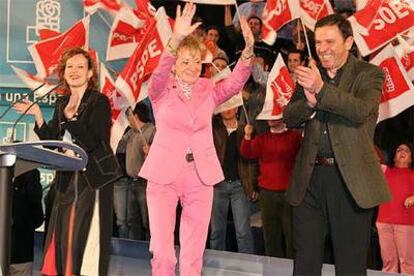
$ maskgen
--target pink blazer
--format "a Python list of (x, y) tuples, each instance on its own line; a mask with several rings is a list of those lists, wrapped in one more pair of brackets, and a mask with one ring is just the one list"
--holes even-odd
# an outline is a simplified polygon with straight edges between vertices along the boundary
[(148, 89), (148, 95), (153, 107), (156, 126), (156, 133), (148, 155), (138, 175), (148, 180), (160, 184), (169, 184), (173, 182), (186, 164), (185, 156), (190, 148), (194, 156), (194, 160), (197, 172), (205, 185), (214, 185), (224, 179), (213, 142), (212, 129), (212, 115), (215, 107), (224, 102), (231, 97), (241, 91), (251, 72), (251, 65), (239, 61), (230, 76), (225, 80), (216, 85), (210, 79), (199, 78), (194, 85), (191, 94), (191, 101), (187, 100), (170, 72), (175, 62), (176, 58), (165, 52), (161, 56), (158, 66), (151, 76)]

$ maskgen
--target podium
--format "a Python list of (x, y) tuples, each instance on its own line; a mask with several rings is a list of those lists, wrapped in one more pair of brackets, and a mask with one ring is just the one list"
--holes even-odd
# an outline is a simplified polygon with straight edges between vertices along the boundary
[[(88, 160), (87, 154), (83, 149), (76, 145), (71, 143), (61, 141), (49, 140), (44, 140), (40, 141), (6, 144), (0, 145), (0, 275), (9, 275), (11, 236), (12, 208), (12, 198), (13, 194), (12, 183), (13, 177), (21, 174), (27, 171), (37, 168), (42, 168), (60, 171), (79, 171), (85, 168)], [(69, 156), (49, 148), (62, 148), (72, 150), (76, 156)]]

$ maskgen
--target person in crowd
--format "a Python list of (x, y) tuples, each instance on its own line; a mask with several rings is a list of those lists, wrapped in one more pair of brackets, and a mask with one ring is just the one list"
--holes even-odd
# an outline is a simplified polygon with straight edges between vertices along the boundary
[(296, 77), (295, 72), (296, 68), (300, 65), (305, 65), (305, 56), (304, 52), (296, 49), (294, 49), (293, 48), (288, 50), (287, 63), (287, 67), (291, 77), (292, 77), (292, 79), (296, 84)]
[[(305, 56), (303, 52), (294, 48), (290, 48), (288, 51), (287, 56), (287, 67), (291, 77), (295, 83), (296, 81), (295, 71), (298, 65), (304, 65), (305, 60)], [(254, 81), (264, 87), (268, 86), (267, 85), (268, 77), (270, 72), (268, 70), (267, 66), (262, 65), (260, 62), (255, 62), (253, 66), (252, 74)]]
[(213, 56), (213, 59), (220, 57), (224, 59), (228, 60), (228, 57), (225, 51), (218, 46), (218, 42), (220, 38), (220, 31), (218, 27), (219, 26), (211, 25), (206, 28), (206, 38), (204, 42), (207, 48), (208, 49), (209, 49)]
[(42, 225), (44, 219), (44, 215), (42, 205), (42, 187), (40, 181), (40, 173), (38, 169), (33, 169), (15, 177), (13, 183), (12, 217), (11, 242), (11, 262), (9, 273), (13, 276), (33, 275), (32, 274), (34, 255), (34, 239), (35, 229)]
[(414, 275), (414, 256), (413, 252), (414, 236), (414, 175), (412, 159), (412, 149), (409, 144), (401, 143), (395, 150), (389, 166), (383, 166), (384, 172), (386, 178), (392, 194), (392, 201), (380, 205), (376, 225), (378, 230), (383, 266), (383, 271), (388, 272), (400, 273), (410, 275)]
[[(264, 120), (256, 120), (257, 115), (262, 111), (265, 100), (266, 94), (266, 85), (269, 67), (269, 64), (266, 63), (266, 59), (259, 55), (256, 55), (253, 61), (252, 76), (247, 83), (243, 89), (242, 92), (248, 116), (248, 122), (254, 126), (255, 132), (257, 134), (264, 133), (268, 132), (269, 128), (268, 123)], [(257, 72), (261, 72), (262, 76), (262, 80), (266, 80), (263, 84), (257, 77)]]
[[(253, 15), (258, 17), (261, 21), (263, 12), (266, 2), (259, 0), (250, 0), (250, 1), (243, 3), (242, 4), (238, 6), (238, 10), (241, 16), (248, 18)], [(236, 13), (232, 21), (233, 24), (237, 30), (240, 30), (240, 26), (239, 17), (238, 13)]]
[(336, 274), (346, 275), (366, 275), (367, 251), (370, 239), (370, 231), (373, 207), (390, 200), (390, 193), (376, 156), (373, 140), (384, 76), (383, 72), (376, 66), (359, 60), (349, 52), (353, 43), (353, 35), (350, 23), (340, 15), (334, 14), (323, 18), (315, 24), (315, 47), (320, 60), (319, 66), (313, 61), (309, 61), (309, 67), (299, 66), (295, 70), (297, 85), (291, 100), (285, 109), (283, 116), (288, 128), (297, 128), (304, 127), (304, 139), (296, 161), (291, 182), (287, 192), (287, 199), (293, 207), (293, 235), (295, 254), (294, 275), (321, 275), (325, 236), (329, 233), (332, 240)]
[(155, 132), (155, 127), (150, 121), (150, 110), (144, 102), (138, 102), (133, 111), (128, 114), (128, 119), (130, 122), (132, 137), (127, 141), (126, 150), (126, 171), (129, 178), (128, 189), (128, 196), (127, 203), (128, 207), (127, 212), (127, 219), (129, 234), (128, 238), (134, 240), (149, 240), (149, 228), (148, 213), (146, 195), (146, 190), (147, 184), (146, 180), (138, 176), (138, 174), (147, 155)]
[[(174, 228), (177, 202), (181, 202), (182, 210), (180, 228), (180, 246), (179, 269), (182, 276), (192, 276), (201, 275), (203, 253), (206, 241), (213, 197), (213, 186), (224, 179), (213, 143), (211, 118), (214, 108), (240, 91), (251, 72), (251, 61), (254, 55), (253, 50), (254, 39), (246, 21), (242, 19), (241, 24), (246, 44), (240, 60), (230, 76), (216, 85), (209, 79), (199, 78), (201, 70), (201, 51), (199, 41), (190, 35), (199, 25), (190, 23), (197, 7), (192, 3), (187, 3), (182, 10), (178, 4), (172, 36), (163, 53), (158, 64), (149, 81), (148, 94), (153, 107), (157, 130), (151, 148), (138, 176), (148, 180), (147, 189), (147, 198), (150, 227), (150, 250), (152, 254), (152, 275), (175, 275)], [(174, 66), (174, 74), (170, 73)]]
[[(141, 166), (146, 155), (143, 150), (148, 150), (148, 145), (147, 141), (152, 138), (154, 127), (149, 121), (149, 108), (142, 102), (136, 104), (134, 111), (127, 109), (127, 117), (129, 124), (117, 146), (116, 155), (123, 172), (123, 176), (114, 183), (114, 208), (118, 233), (119, 238), (138, 240), (149, 240), (149, 226), (145, 192), (146, 184), (145, 180), (138, 178), (138, 173)], [(139, 116), (144, 120), (140, 121)], [(130, 169), (128, 174), (127, 167)], [(143, 128), (140, 133), (141, 126)]]
[[(96, 68), (92, 59), (88, 52), (80, 48), (69, 48), (62, 54), (58, 68), (59, 81), (64, 92), (64, 96), (59, 97), (56, 102), (53, 118), (46, 124), (40, 107), (36, 104), (27, 112), (34, 116), (36, 124), (34, 130), (40, 139), (59, 139), (72, 142), (83, 148), (88, 154), (88, 164), (85, 171), (77, 172), (57, 172), (56, 193), (45, 244), (41, 273), (47, 275), (107, 275), (110, 252), (110, 242), (112, 231), (113, 185), (109, 183), (101, 183), (102, 179), (101, 175), (110, 175), (120, 167), (115, 158), (107, 159), (111, 164), (98, 163), (95, 167), (93, 160), (97, 151), (104, 147), (110, 150), (109, 146), (111, 114), (109, 101), (107, 97), (95, 90), (97, 77)], [(19, 113), (24, 111), (32, 104), (28, 99), (14, 106)], [(72, 151), (65, 151), (65, 154), (74, 155)]]
[(127, 220), (127, 212), (128, 190), (128, 186), (129, 180), (128, 176), (126, 172), (126, 148), (127, 142), (130, 138), (133, 133), (131, 130), (130, 126), (128, 126), (118, 144), (116, 151), (116, 156), (122, 170), (122, 174), (121, 178), (114, 182), (114, 209), (116, 228), (118, 237), (125, 239), (129, 237), (129, 232)]
[(292, 209), (286, 200), (285, 195), (291, 176), (297, 152), (300, 147), (302, 135), (300, 131), (292, 130), (287, 130), (282, 118), (281, 115), (272, 116), (267, 122), (270, 128), (269, 132), (260, 134), (253, 138), (252, 137), (254, 129), (252, 125), (246, 125), (244, 129), (244, 137), (241, 143), (240, 152), (245, 159), (258, 159), (260, 168), (260, 173), (258, 179), (258, 184), (260, 188), (259, 199), (261, 213), (263, 225), (265, 253), (268, 256), (286, 258), (293, 258), (292, 237)]
[(224, 174), (225, 179), (214, 187), (213, 203), (210, 227), (210, 248), (217, 250), (226, 250), (226, 244), (227, 222), (229, 207), (230, 206), (232, 212), (237, 243), (238, 252), (254, 254), (253, 240), (250, 225), (250, 210), (249, 199), (253, 200), (257, 200), (257, 193), (254, 188), (255, 182), (253, 171), (255, 169), (254, 164), (242, 159), (240, 153), (240, 144), (243, 133), (244, 124), (237, 119), (238, 107), (235, 107), (222, 112), (213, 118), (213, 131), (214, 143)]
[[(261, 38), (262, 20), (258, 16), (254, 14), (250, 14), (247, 21), (252, 32), (254, 36), (255, 41), (254, 46), (254, 53), (266, 59), (266, 64), (273, 64), (275, 57), (275, 52), (272, 47), (263, 42)], [(243, 39), (241, 34), (235, 27), (232, 22), (232, 18), (230, 5), (225, 5), (225, 16), (224, 20), (225, 30), (228, 37), (232, 43), (235, 49), (236, 56), (239, 56), (243, 49), (244, 45)]]
[(218, 56), (220, 57), (217, 57), (212, 60), (212, 64), (209, 67), (209, 69), (211, 73), (211, 77), (213, 77), (226, 68), (227, 68), (229, 60), (224, 57)]

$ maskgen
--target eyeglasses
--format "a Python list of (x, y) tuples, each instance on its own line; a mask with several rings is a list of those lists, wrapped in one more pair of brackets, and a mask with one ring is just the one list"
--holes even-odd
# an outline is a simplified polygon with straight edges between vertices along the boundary
[(410, 149), (404, 148), (397, 148), (396, 152), (402, 152), (403, 151), (407, 153), (410, 153)]

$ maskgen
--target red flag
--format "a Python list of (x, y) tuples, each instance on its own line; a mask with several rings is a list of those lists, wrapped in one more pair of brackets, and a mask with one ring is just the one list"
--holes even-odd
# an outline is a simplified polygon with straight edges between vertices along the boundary
[(295, 84), (291, 77), (287, 68), (280, 53), (279, 53), (277, 58), (269, 74), (266, 91), (265, 102), (261, 113), (257, 116), (256, 120), (272, 120), (281, 119), (283, 111), (285, 107), (289, 102), (294, 92), (295, 88)]
[[(156, 12), (155, 8), (152, 6), (149, 0), (135, 0), (136, 6), (136, 11), (140, 14), (142, 14), (150, 18), (155, 16), (155, 12)], [(137, 16), (141, 17), (140, 15)]]
[(351, 23), (353, 27), (353, 31), (356, 32), (366, 35), (367, 35), (370, 28), (379, 11), (379, 9), (382, 5), (384, 0), (377, 0), (373, 1), (370, 1), (365, 4), (363, 9), (359, 10), (355, 13), (354, 12), (353, 16), (348, 19)]
[(414, 81), (414, 44), (410, 46), (410, 41), (412, 38), (410, 37), (406, 40), (400, 36), (398, 38), (400, 44), (394, 48), (400, 60), (407, 72), (411, 81)]
[(333, 14), (334, 12), (329, 0), (299, 0), (299, 4), (301, 13), (301, 18), (303, 22), (310, 30), (314, 30), (316, 22), (320, 19), (330, 14)]
[(145, 33), (144, 27), (149, 24), (149, 17), (147, 20), (140, 18), (136, 15), (132, 9), (123, 7), (117, 14), (112, 25), (108, 40), (106, 60), (110, 61), (123, 58), (129, 58), (137, 47), (139, 41), (141, 40)]
[(87, 13), (92, 14), (98, 10), (98, 9), (102, 9), (107, 11), (113, 14), (115, 14), (120, 10), (121, 6), (120, 0), (83, 0), (83, 2), (84, 8)]
[(395, 51), (393, 46), (389, 44), (370, 62), (377, 65), (382, 69), (385, 74), (385, 81), (384, 81), (379, 110), (378, 122), (395, 116), (414, 104), (414, 87), (409, 78)]
[[(352, 24), (354, 31), (354, 39), (362, 55), (365, 56), (381, 48), (391, 41), (396, 38), (397, 35), (403, 33), (413, 27), (414, 17), (414, 8), (411, 4), (412, 0), (400, 0), (396, 1), (392, 0), (377, 0), (367, 4), (364, 9), (359, 11), (348, 19)], [(381, 2), (381, 6), (378, 7), (377, 12), (373, 10), (376, 6), (372, 3), (377, 1)], [(371, 21), (372, 14), (375, 14), (375, 18)], [(367, 20), (362, 19), (366, 16)], [(373, 22), (368, 25), (369, 21)]]
[(111, 120), (113, 124), (116, 121), (122, 109), (128, 105), (127, 101), (123, 94), (119, 93), (116, 89), (114, 80), (103, 63), (100, 63), (100, 85), (101, 93), (106, 95), (110, 99), (111, 113)]
[(276, 32), (283, 26), (289, 22), (295, 19), (300, 17), (299, 6), (297, 1), (293, 0), (268, 0), (263, 11), (263, 15), (262, 22), (263, 20), (262, 31), (262, 37), (264, 42), (270, 45), (273, 45), (277, 37)]
[(28, 48), (36, 67), (39, 77), (43, 78), (54, 74), (63, 51), (70, 47), (80, 47), (86, 49), (88, 48), (89, 24), (89, 15), (75, 24), (67, 31), (61, 34), (48, 39), (42, 40), (29, 46)]
[(111, 146), (115, 153), (118, 144), (123, 134), (125, 129), (128, 125), (128, 121), (124, 113), (124, 111), (128, 105), (127, 100), (124, 95), (116, 90), (115, 83), (112, 77), (103, 63), (100, 63), (100, 87), (101, 93), (106, 95), (110, 101), (111, 113), (111, 136), (110, 140)]
[(158, 9), (158, 10), (154, 18), (147, 29), (148, 30), (140, 43), (139, 47), (137, 47), (124, 68), (121, 74), (116, 81), (116, 88), (123, 93), (131, 105), (147, 96), (143, 93), (140, 93), (143, 84), (149, 77), (157, 65), (161, 54), (170, 37), (171, 37), (172, 31), (168, 18), (163, 7)]

